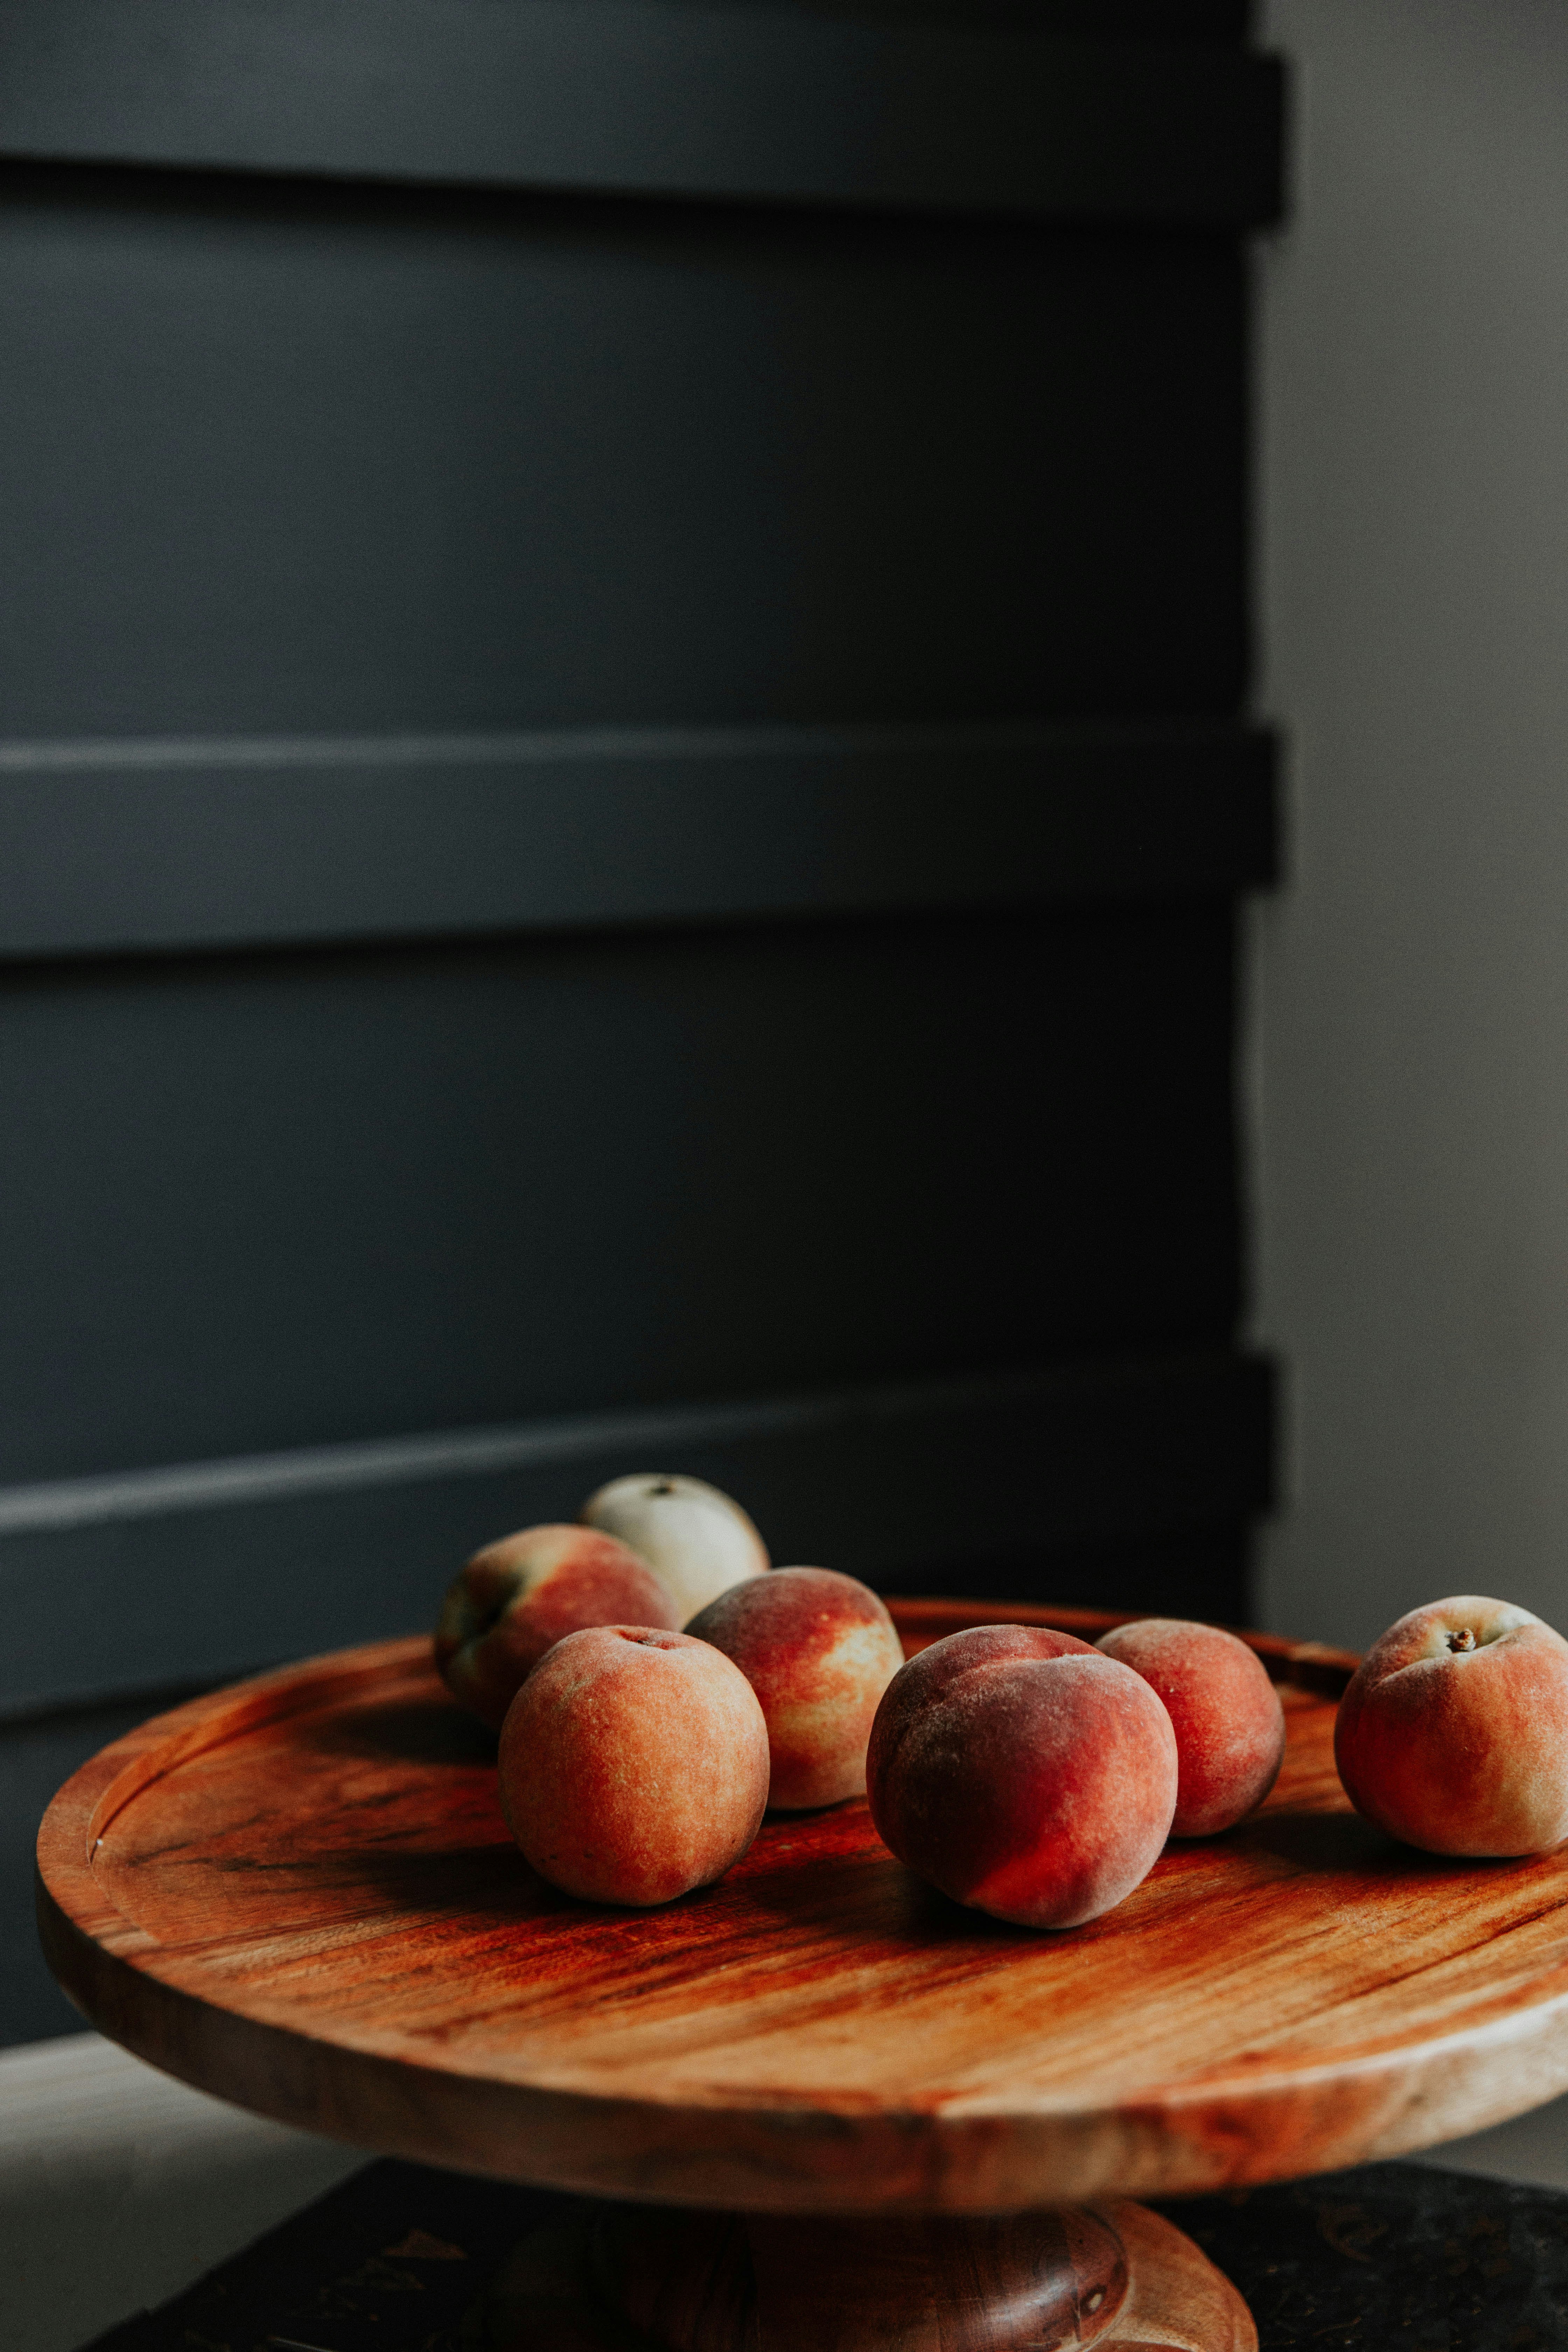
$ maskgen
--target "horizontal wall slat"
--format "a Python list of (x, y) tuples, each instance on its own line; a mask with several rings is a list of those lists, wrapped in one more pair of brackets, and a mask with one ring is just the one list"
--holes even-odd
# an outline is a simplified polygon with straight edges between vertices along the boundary
[(1009, 32), (835, 21), (803, 13), (616, 5), (616, 0), (511, 0), (504, 6), (444, 0), (13, 0), (0, 16), (0, 153), (27, 157), (900, 209), (1248, 225), (1275, 217), (1279, 206), (1280, 70), (1274, 60), (1208, 45), (1150, 42), (1074, 43)]
[(574, 1516), (584, 1494), (605, 1477), (643, 1467), (687, 1470), (713, 1479), (744, 1499), (780, 1559), (837, 1565), (888, 1589), (971, 1559), (1238, 1523), (1265, 1507), (1270, 1483), (1269, 1369), (1258, 1360), (1214, 1355), (1048, 1369), (1002, 1377), (624, 1412), (0, 1491), (0, 1587), (8, 1634), (0, 1664), (0, 1711), (226, 1675), (259, 1663), (430, 1622), (443, 1585), (470, 1549), (510, 1526)]
[(1222, 893), (1268, 882), (1274, 873), (1273, 741), (1261, 730), (1184, 727), (1121, 730), (624, 730), (464, 737), (0, 746), (0, 956), (36, 957), (921, 909)]

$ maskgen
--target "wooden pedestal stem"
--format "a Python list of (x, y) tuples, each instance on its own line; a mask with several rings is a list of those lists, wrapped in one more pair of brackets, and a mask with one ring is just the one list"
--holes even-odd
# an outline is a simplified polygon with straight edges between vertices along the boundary
[(1164, 2347), (1164, 2352), (1256, 2352), (1258, 2336), (1242, 2298), (1188, 2239), (1163, 2219), (1132, 2203), (1119, 2201), (1006, 2217), (787, 2218), (615, 2205), (578, 2223), (541, 2230), (521, 2243), (497, 2281), (480, 2336), (490, 2352), (1075, 2352), (1075, 2347)]

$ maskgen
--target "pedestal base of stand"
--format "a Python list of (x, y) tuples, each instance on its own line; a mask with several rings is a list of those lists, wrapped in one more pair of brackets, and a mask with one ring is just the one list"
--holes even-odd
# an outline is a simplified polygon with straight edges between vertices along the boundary
[(1164, 2352), (1257, 2352), (1258, 2336), (1242, 2297), (1189, 2240), (1163, 2219), (1131, 2202), (1115, 2202), (1003, 2218), (798, 2219), (607, 2205), (579, 2224), (539, 2231), (518, 2248), (498, 2280), (479, 2340), (485, 2352), (1076, 2352), (1076, 2348), (1164, 2347)]

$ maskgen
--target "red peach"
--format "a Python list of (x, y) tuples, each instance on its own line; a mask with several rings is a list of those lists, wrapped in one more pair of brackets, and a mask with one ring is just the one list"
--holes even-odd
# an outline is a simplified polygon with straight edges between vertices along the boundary
[(1176, 1742), (1170, 1717), (1148, 1685), (1128, 1668), (1070, 1635), (1020, 1626), (991, 1626), (953, 1634), (917, 1655), (893, 1678), (873, 1724), (868, 1763), (868, 1795), (874, 1824), (893, 1853), (945, 1893), (973, 1907), (1022, 1925), (1062, 1928), (1089, 1921), (1121, 1902), (1147, 1875), (1169, 1832), (1177, 1790)]
[(656, 1574), (635, 1551), (612, 1537), (577, 1526), (548, 1524), (531, 1528), (488, 1545), (469, 1560), (447, 1591), (434, 1639), (436, 1663), (454, 1696), (491, 1727), (500, 1728), (514, 1694), (538, 1660), (563, 1635), (585, 1627), (626, 1621), (674, 1631), (677, 1624), (674, 1602)]
[(1144, 1678), (1166, 1706), (1175, 1733), (1178, 1760), (1178, 1794), (1171, 1833), (1183, 1838), (1211, 1835), (1230, 1827), (1256, 1809), (1275, 1783), (1283, 1759), (1286, 1733), (1281, 1700), (1259, 1657), (1246, 1643), (1219, 1627), (1186, 1621), (1151, 1617), (1110, 1631), (1096, 1645)]
[(1336, 1724), (1335, 1756), (1343, 1787), (1358, 1811), (1396, 1837), (1432, 1853), (1477, 1857), (1509, 1857), (1548, 1851), (1568, 1840), (1568, 1642), (1531, 1612), (1488, 1598), (1459, 1595), (1406, 1613), (1382, 1635), (1364, 1656), (1342, 1697)]
[(888, 1684), (904, 1663), (902, 1644), (887, 1609), (875, 1592), (854, 1578), (819, 1568), (797, 1567), (770, 1571), (734, 1585), (689, 1621), (686, 1633), (710, 1643), (736, 1663), (757, 1694), (768, 1727), (771, 1753), (770, 1806), (788, 1810), (827, 1805), (865, 1791), (867, 1746), (873, 1717)]
[(584, 1900), (643, 1906), (661, 1903), (721, 1877), (752, 1844), (766, 1806), (769, 1774), (768, 1732), (757, 1697), (739, 1668), (710, 1644), (676, 1633), (624, 1625), (582, 1630), (561, 1640), (536, 1666), (508, 1711), (500, 1746), (500, 1790), (507, 1818), (527, 1860), (543, 1878)]

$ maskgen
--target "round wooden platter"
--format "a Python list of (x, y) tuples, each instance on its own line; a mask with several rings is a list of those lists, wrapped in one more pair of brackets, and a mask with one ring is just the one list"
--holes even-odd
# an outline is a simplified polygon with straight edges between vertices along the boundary
[[(39, 1834), (40, 1927), (57, 1975), (91, 2022), (166, 2071), (253, 2109), (371, 2147), (500, 2176), (626, 2198), (781, 2214), (981, 2213), (1275, 2179), (1418, 2147), (1523, 2110), (1568, 2086), (1568, 1853), (1510, 1864), (1444, 1862), (1394, 1846), (1349, 1811), (1331, 1763), (1334, 1705), (1353, 1660), (1254, 1636), (1286, 1699), (1290, 1745), (1278, 1790), (1258, 1817), (1218, 1840), (1171, 1845), (1144, 1885), (1106, 1918), (1064, 1935), (1015, 1929), (930, 1892), (880, 1846), (863, 1804), (768, 1820), (750, 1853), (722, 1884), (652, 1912), (592, 1908), (534, 1878), (503, 1825), (491, 1744), (448, 1703), (420, 1639), (387, 1643), (293, 1666), (175, 1709), (101, 1752), (57, 1797)], [(1094, 1634), (1121, 1618), (1081, 1612), (924, 1601), (893, 1604), (910, 1651), (964, 1624), (1010, 1619)]]

